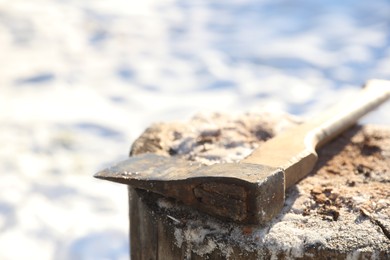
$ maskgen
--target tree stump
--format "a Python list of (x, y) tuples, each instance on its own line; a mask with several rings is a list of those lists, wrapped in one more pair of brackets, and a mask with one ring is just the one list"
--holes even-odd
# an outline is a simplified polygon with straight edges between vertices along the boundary
[[(292, 258), (311, 259), (390, 259), (390, 128), (375, 126), (355, 126), (321, 149), (317, 166), (309, 176), (287, 191), (285, 204), (281, 213), (272, 221), (264, 226), (246, 226), (223, 222), (185, 206), (180, 203), (150, 192), (129, 188), (131, 259), (288, 259)], [(170, 156), (175, 156), (208, 164), (239, 161), (248, 155), (264, 141), (298, 123), (299, 119), (286, 115), (256, 114), (247, 114), (236, 116), (215, 114), (197, 116), (185, 123), (164, 123), (156, 124), (147, 129), (134, 143), (131, 150), (131, 155), (150, 152)]]

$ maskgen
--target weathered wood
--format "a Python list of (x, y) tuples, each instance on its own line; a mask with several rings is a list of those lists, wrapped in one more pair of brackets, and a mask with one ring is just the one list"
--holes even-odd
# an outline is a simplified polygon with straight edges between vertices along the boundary
[(131, 259), (140, 259), (145, 260), (154, 259), (158, 259), (158, 231), (157, 227), (154, 223), (155, 220), (153, 216), (153, 213), (150, 208), (140, 196), (139, 196), (137, 191), (133, 188), (129, 186), (129, 204), (130, 212), (129, 218), (131, 230), (130, 234), (131, 254)]
[[(390, 221), (390, 192), (388, 188), (390, 168), (390, 128), (376, 131), (367, 128), (354, 128), (324, 148), (320, 155), (321, 159), (314, 175), (309, 177), (288, 191), (286, 203), (280, 215), (273, 221), (264, 227), (235, 225), (218, 221), (172, 200), (165, 199), (156, 194), (145, 192), (130, 192), (131, 201), (138, 203), (130, 203), (131, 243), (132, 259), (243, 259), (286, 258), (319, 259), (329, 258), (334, 259), (344, 259), (348, 257), (380, 259), (390, 258), (390, 238), (388, 234)], [(191, 157), (203, 161), (209, 158), (228, 161), (232, 151), (227, 148), (219, 149), (221, 142), (228, 147), (224, 134), (232, 136), (224, 132), (224, 126), (214, 126), (220, 129), (221, 136), (205, 144), (194, 144), (182, 157)], [(160, 137), (165, 143), (159, 146), (160, 153), (176, 150), (181, 143), (193, 133), (174, 127), (166, 133), (168, 138)], [(167, 128), (162, 125), (154, 127), (154, 134), (158, 133), (159, 126), (163, 133)], [(166, 142), (175, 133), (183, 137)], [(232, 139), (239, 140), (241, 134), (246, 135), (244, 131)], [(148, 141), (147, 135), (142, 135), (143, 143)], [(146, 240), (139, 232), (144, 232), (149, 236)], [(246, 138), (251, 144), (253, 136), (247, 135)], [(197, 134), (203, 131), (205, 126), (194, 126), (200, 128)], [(140, 153), (142, 144), (136, 142)], [(205, 190), (214, 189), (211, 183)], [(241, 131), (237, 124), (237, 129), (228, 131)]]

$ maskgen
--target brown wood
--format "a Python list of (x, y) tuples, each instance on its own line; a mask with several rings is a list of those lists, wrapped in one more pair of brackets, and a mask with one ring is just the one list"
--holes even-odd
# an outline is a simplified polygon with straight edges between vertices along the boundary
[[(286, 258), (299, 257), (304, 259), (321, 258), (329, 258), (342, 259), (356, 255), (363, 258), (377, 256), (381, 258), (390, 257), (390, 243), (388, 221), (380, 218), (361, 207), (361, 215), (353, 214), (347, 210), (344, 217), (354, 216), (352, 226), (360, 221), (367, 221), (376, 228), (368, 232), (364, 230), (363, 235), (352, 239), (348, 237), (333, 238), (336, 242), (341, 243), (343, 249), (337, 250), (320, 237), (315, 239), (301, 242), (304, 246), (296, 252), (293, 244), (291, 251), (285, 250), (285, 245), (269, 244), (261, 242), (273, 227), (283, 222), (281, 217), (268, 224), (263, 230), (261, 226), (242, 226), (226, 224), (196, 213), (182, 205), (176, 207), (172, 210), (162, 209), (157, 203), (162, 196), (143, 190), (137, 190), (129, 188), (130, 202), (131, 259), (224, 259), (228, 257), (232, 259)], [(387, 90), (384, 96), (382, 91), (379, 95), (377, 89), (367, 88), (363, 94), (352, 104), (347, 104), (346, 114), (341, 113), (346, 109), (337, 108), (333, 112), (310, 123), (299, 127), (268, 142), (242, 162), (247, 163), (263, 163), (261, 158), (266, 158), (267, 164), (271, 161), (282, 167), (286, 170), (286, 187), (292, 187), (295, 182), (303, 177), (313, 167), (316, 160), (315, 148), (322, 145), (333, 138), (352, 124), (359, 117), (390, 96)], [(332, 194), (332, 188), (323, 188), (311, 189), (312, 199), (322, 208), (316, 212), (326, 215), (325, 221), (337, 221), (340, 214), (336, 200), (338, 193)], [(240, 187), (236, 188), (229, 183), (207, 183), (201, 182), (191, 189), (197, 196), (207, 201), (216, 199), (211, 195), (227, 192), (231, 198), (241, 199), (247, 195)], [(214, 250), (208, 251), (208, 244), (202, 244), (200, 251), (198, 243), (187, 242), (192, 239), (183, 240), (185, 229), (192, 228), (194, 224), (187, 223), (194, 223), (201, 229), (208, 231), (212, 230), (213, 223), (217, 223), (228, 231), (211, 232), (203, 236), (199, 235), (201, 243), (214, 242), (210, 246)], [(257, 245), (247, 248), (247, 244), (236, 241), (233, 231), (237, 229), (242, 233), (245, 241), (245, 234), (253, 234), (253, 230), (257, 229), (259, 241), (255, 239), (249, 242)], [(163, 190), (170, 194), (181, 193), (172, 186), (166, 186), (162, 185), (157, 190)], [(368, 176), (375, 173), (366, 173), (362, 168), (375, 169), (367, 164), (357, 166), (357, 172), (361, 171)], [(268, 150), (273, 149), (282, 153), (270, 153), (269, 157), (258, 153), (263, 149)], [(366, 243), (359, 241), (375, 234), (374, 244)], [(308, 215), (312, 209), (310, 207), (299, 213), (299, 217)], [(388, 83), (376, 80), (373, 85), (379, 85), (384, 88)], [(326, 223), (316, 221), (316, 226), (327, 229)], [(287, 230), (285, 234), (282, 229), (280, 237), (295, 235)], [(299, 196), (299, 191), (290, 190), (289, 196)], [(222, 196), (216, 203), (229, 205)], [(362, 251), (358, 251), (360, 245), (366, 246), (371, 250)], [(285, 207), (280, 215), (283, 216), (292, 209)], [(340, 225), (337, 232), (341, 233), (345, 225)], [(240, 211), (239, 207), (232, 206), (232, 211)], [(298, 223), (298, 227), (303, 226), (308, 222)], [(331, 229), (339, 223), (335, 223), (327, 228)], [(344, 199), (344, 203), (349, 207), (348, 200)], [(288, 140), (292, 146), (285, 147)], [(151, 187), (157, 184), (151, 181)], [(224, 245), (229, 246), (229, 252)], [(199, 224), (197, 218), (202, 219)], [(356, 232), (362, 231), (357, 228)]]
[(131, 259), (149, 260), (150, 259), (158, 259), (158, 244), (159, 240), (158, 235), (158, 231), (157, 227), (154, 222), (153, 213), (150, 209), (147, 203), (139, 196), (137, 191), (133, 188), (129, 186), (129, 209), (130, 207), (129, 216), (130, 225), (131, 229), (130, 236)]
[[(320, 163), (317, 169), (321, 174), (316, 174), (307, 179), (303, 185), (307, 186), (298, 185), (300, 192), (292, 188), (288, 194), (289, 202), (283, 210), (281, 216), (264, 228), (251, 226), (229, 225), (206, 217), (176, 202), (167, 200), (156, 194), (141, 190), (129, 189), (130, 209), (131, 259), (268, 259), (272, 258), (281, 259), (287, 259), (296, 258), (298, 254), (300, 259), (345, 259), (353, 256), (359, 259), (387, 259), (390, 255), (390, 237), (388, 237), (390, 216), (381, 219), (377, 217), (387, 213), (385, 208), (377, 216), (369, 210), (360, 212), (349, 208), (348, 200), (339, 203), (345, 203), (346, 212), (332, 204), (337, 201), (337, 193), (331, 193), (336, 187), (333, 183), (337, 176), (343, 182), (342, 176), (334, 175), (341, 169), (350, 165), (357, 165), (357, 170), (363, 172), (354, 174), (349, 169), (346, 174), (357, 177), (350, 178), (346, 176), (347, 180), (353, 180), (359, 182), (357, 178), (364, 180), (359, 184), (351, 184), (345, 188), (346, 193), (353, 191), (355, 185), (361, 185), (358, 194), (367, 192), (365, 186), (377, 184), (382, 186), (376, 186), (382, 197), (375, 198), (374, 191), (370, 191), (377, 204), (381, 201), (388, 199), (389, 191), (385, 189), (388, 176), (384, 172), (381, 180), (377, 178), (370, 180), (363, 176), (369, 168), (373, 172), (383, 172), (390, 171), (390, 157), (382, 157), (380, 150), (390, 145), (390, 129), (385, 132), (364, 134), (365, 130), (356, 127), (349, 131), (325, 148), (322, 153)], [(193, 231), (197, 229), (213, 230), (214, 223), (229, 231), (225, 234), (222, 230), (222, 235), (212, 232), (199, 241), (203, 246), (203, 251), (207, 246), (207, 241), (220, 242), (221, 246), (216, 246), (213, 250), (200, 252), (197, 243), (191, 243), (184, 239), (180, 241), (185, 232), (192, 228)], [(309, 189), (309, 193), (320, 206), (317, 214), (300, 212), (302, 206), (296, 205), (291, 210), (291, 201), (299, 200), (299, 196), (305, 193), (305, 189)], [(319, 239), (313, 241), (304, 238), (304, 232), (322, 234), (324, 228), (336, 233), (323, 240)], [(280, 229), (278, 235), (272, 243), (261, 243), (274, 227), (281, 224), (287, 225), (287, 229)], [(283, 244), (283, 237), (296, 236), (292, 241), (302, 240), (302, 253), (297, 253), (294, 244)], [(290, 215), (302, 220), (293, 225), (287, 223), (292, 221), (281, 217)], [(251, 240), (255, 231), (261, 229), (259, 240)], [(161, 200), (171, 203), (171, 207), (162, 207), (158, 205)], [(235, 238), (235, 229), (243, 234), (239, 238)], [(332, 160), (344, 162), (340, 165), (330, 162)], [(384, 150), (383, 155), (389, 154), (390, 150)], [(323, 182), (332, 177), (330, 184)], [(351, 141), (356, 135), (360, 136), (357, 140)], [(293, 234), (288, 228), (295, 227)], [(330, 218), (321, 220), (321, 216)], [(249, 238), (245, 242), (245, 233)], [(337, 220), (339, 213), (341, 219)], [(363, 242), (369, 238), (371, 241)], [(230, 251), (226, 252), (228, 246)]]

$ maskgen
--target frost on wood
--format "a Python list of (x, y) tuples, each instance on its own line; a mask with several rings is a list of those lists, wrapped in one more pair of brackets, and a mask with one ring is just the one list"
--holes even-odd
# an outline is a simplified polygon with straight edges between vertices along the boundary
[[(289, 190), (282, 212), (271, 222), (264, 227), (244, 226), (221, 222), (166, 198), (159, 198), (153, 211), (155, 218), (162, 219), (164, 224), (170, 227), (173, 239), (172, 244), (182, 250), (189, 259), (194, 254), (206, 258), (256, 259), (260, 257), (275, 258), (327, 258), (375, 258), (379, 259), (390, 257), (390, 149), (390, 128), (378, 127), (356, 126), (323, 148), (319, 153), (319, 161), (313, 173)], [(131, 154), (150, 152), (179, 157), (208, 164), (239, 161), (268, 138), (298, 123), (297, 119), (287, 115), (249, 114), (238, 116), (213, 114), (197, 116), (188, 122), (178, 123), (163, 123), (152, 126), (135, 142)]]
[(206, 164), (210, 164), (222, 162), (234, 162), (240, 160), (250, 154), (253, 149), (263, 142), (281, 131), (298, 123), (298, 119), (294, 117), (281, 114), (280, 115), (262, 114), (247, 114), (239, 116), (229, 116), (216, 113), (205, 115), (199, 114), (187, 122), (160, 123), (150, 126), (132, 146), (131, 154), (137, 154), (149, 152), (170, 156), (178, 156), (193, 161), (197, 161)]

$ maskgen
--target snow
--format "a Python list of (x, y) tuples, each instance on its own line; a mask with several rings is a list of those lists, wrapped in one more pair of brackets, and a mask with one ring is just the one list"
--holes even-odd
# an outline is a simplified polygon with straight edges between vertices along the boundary
[[(153, 121), (184, 120), (200, 111), (219, 111), (233, 113), (255, 110), (285, 111), (306, 116), (312, 115), (353, 92), (369, 78), (389, 79), (390, 55), (388, 21), (390, 5), (387, 1), (328, 1), (321, 3), (310, 1), (200, 1), (194, 2), (167, 0), (163, 1), (43, 0), (38, 1), (0, 0), (0, 246), (0, 259), (128, 259), (127, 191), (124, 186), (96, 180), (91, 177), (95, 172), (127, 156), (131, 142)], [(362, 122), (390, 124), (389, 103)]]

